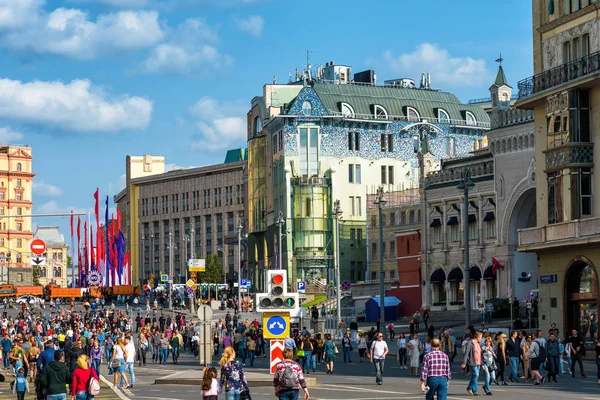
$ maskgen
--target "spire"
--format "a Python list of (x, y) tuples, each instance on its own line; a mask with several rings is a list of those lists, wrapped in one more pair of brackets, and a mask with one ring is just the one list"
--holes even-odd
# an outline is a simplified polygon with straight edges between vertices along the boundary
[(494, 85), (498, 86), (502, 86), (504, 85), (509, 86), (507, 82), (505, 74), (502, 65), (503, 58), (502, 57), (500, 53), (500, 57), (495, 61), (499, 63), (499, 67), (497, 75), (495, 81)]

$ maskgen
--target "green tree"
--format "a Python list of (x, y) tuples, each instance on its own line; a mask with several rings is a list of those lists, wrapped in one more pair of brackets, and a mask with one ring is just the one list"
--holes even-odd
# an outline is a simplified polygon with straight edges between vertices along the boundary
[(40, 276), (39, 266), (38, 265), (34, 265), (32, 271), (32, 277), (33, 285), (36, 286), (41, 286), (41, 284), (39, 280)]
[(72, 265), (72, 259), (70, 255), (67, 255), (67, 267), (71, 267)]
[(200, 283), (206, 282), (207, 283), (219, 283), (223, 281), (224, 272), (223, 267), (219, 258), (217, 254), (209, 254), (205, 261), (205, 272), (197, 272), (197, 282)]

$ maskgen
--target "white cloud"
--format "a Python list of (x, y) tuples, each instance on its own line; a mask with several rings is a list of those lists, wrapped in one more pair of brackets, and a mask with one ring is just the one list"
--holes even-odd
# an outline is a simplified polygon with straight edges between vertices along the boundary
[(70, 214), (72, 210), (75, 213), (87, 213), (91, 211), (93, 216), (93, 209), (88, 209), (71, 206), (64, 206), (60, 204), (54, 200), (49, 201), (35, 206), (35, 213), (46, 214)]
[(165, 164), (165, 172), (175, 171), (177, 170), (186, 169), (197, 168), (197, 166), (191, 166), (191, 165), (187, 167), (179, 166), (179, 165), (172, 163), (174, 164)]
[(123, 11), (99, 15), (93, 21), (87, 13), (79, 9), (69, 8), (58, 8), (48, 13), (42, 7), (44, 1), (34, 0), (24, 0), (24, 5), (18, 0), (0, 0), (0, 28), (5, 27), (4, 31), (0, 31), (0, 44), (7, 48), (19, 51), (43, 54), (55, 54), (76, 59), (91, 59), (105, 53), (122, 52), (153, 46), (163, 39), (164, 33), (158, 21), (159, 14), (155, 11)]
[(489, 81), (490, 73), (487, 69), (484, 59), (474, 59), (470, 57), (452, 57), (448, 50), (440, 48), (437, 44), (422, 43), (411, 53), (405, 53), (396, 57), (389, 51), (384, 52), (384, 60), (389, 63), (390, 69), (395, 73), (400, 73), (406, 76), (420, 76), (420, 73), (427, 72), (431, 73), (432, 85), (434, 88), (437, 83), (452, 87), (463, 86), (476, 86)]
[(246, 139), (246, 120), (245, 115), (247, 111), (247, 107), (243, 101), (231, 102), (221, 102), (209, 97), (204, 97), (190, 107), (189, 111), (191, 116), (195, 119), (198, 132), (199, 140), (195, 141), (192, 146), (197, 149), (212, 151), (222, 150), (238, 146), (243, 146)]
[(126, 184), (126, 174), (122, 174), (114, 181), (109, 182), (108, 185), (108, 191), (109, 195), (115, 195), (125, 188)]
[(265, 22), (262, 17), (257, 15), (253, 15), (248, 17), (247, 19), (237, 19), (236, 22), (238, 28), (243, 31), (248, 33), (253, 36), (261, 38)]
[(19, 142), (23, 140), (24, 136), (22, 133), (15, 131), (10, 128), (6, 127), (0, 127), (0, 143), (9, 144), (13, 144)]
[(150, 122), (153, 105), (147, 98), (123, 95), (114, 98), (109, 96), (99, 87), (93, 87), (91, 82), (87, 80), (75, 80), (67, 84), (58, 81), (52, 82), (35, 81), (27, 83), (15, 80), (5, 79), (0, 79), (0, 117), (32, 123), (44, 124), (79, 132), (97, 131), (102, 132), (118, 131), (128, 129), (145, 129)]
[(216, 29), (207, 24), (204, 20), (195, 18), (186, 20), (173, 30), (168, 41), (160, 44), (153, 48), (149, 56), (141, 63), (141, 70), (146, 73), (159, 73), (190, 74), (212, 69), (217, 69), (231, 65), (233, 61), (232, 57), (219, 51), (215, 44), (218, 40), (218, 34)]
[(33, 180), (33, 190), (35, 196), (46, 197), (60, 197), (63, 193), (62, 189), (54, 185), (46, 183), (43, 181), (39, 181)]

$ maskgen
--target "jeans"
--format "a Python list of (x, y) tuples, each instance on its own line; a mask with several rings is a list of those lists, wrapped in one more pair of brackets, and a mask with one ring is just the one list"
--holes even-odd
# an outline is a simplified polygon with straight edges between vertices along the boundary
[(343, 354), (344, 362), (352, 362), (351, 357), (351, 352), (349, 347), (343, 347)]
[(400, 366), (407, 366), (407, 351), (405, 348), (401, 348), (400, 350), (399, 348), (398, 359)]
[(486, 316), (487, 314), (487, 322), (490, 323), (492, 322), (492, 311), (487, 311)]
[(255, 358), (255, 350), (249, 350), (248, 352), (248, 356), (250, 360), (250, 365), (253, 366)]
[(600, 380), (600, 358), (596, 357), (597, 373), (597, 379)]
[(477, 387), (478, 389), (477, 383), (481, 366), (477, 365), (478, 366), (470, 366), (469, 371), (470, 369), (470, 380), (468, 386), (467, 385), (467, 390), (472, 389), (473, 393), (477, 393)]
[(509, 361), (511, 366), (511, 371), (510, 378), (514, 381), (518, 381), (518, 368), (519, 358), (517, 357), (509, 357)]
[(173, 346), (171, 352), (172, 350), (172, 358), (175, 364), (177, 362), (179, 355), (179, 347), (177, 346)]
[(4, 368), (8, 368), (10, 365), (10, 360), (8, 356), (8, 355), (10, 352), (10, 351), (8, 352), (4, 352), (3, 362)]
[(316, 370), (318, 354), (315, 352), (313, 352), (312, 355), (312, 369), (315, 370)]
[(356, 343), (357, 341), (357, 330), (351, 330), (351, 340)]
[(239, 355), (242, 360), (242, 363), (245, 364), (247, 356), (247, 349), (245, 348), (239, 348)]
[(559, 357), (557, 356), (548, 356), (549, 371), (548, 376), (551, 376), (556, 377), (556, 376), (559, 372)]
[(303, 367), (303, 372), (309, 372), (311, 367), (312, 356), (312, 352), (310, 351), (306, 351), (305, 349), (304, 353), (303, 362), (302, 369)]
[(46, 396), (46, 400), (66, 400), (67, 396), (67, 394), (65, 393), (60, 393), (62, 394), (58, 394), (48, 395)]
[(447, 377), (437, 376), (432, 376), (427, 378), (426, 385), (430, 389), (426, 392), (425, 399), (428, 400), (434, 400), (434, 394), (437, 394), (437, 400), (446, 400), (447, 396), (448, 381)]
[(127, 372), (128, 370), (130, 377), (130, 383), (131, 385), (135, 385), (135, 381), (134, 364), (136, 363), (132, 362), (126, 362), (125, 364), (125, 368)]
[(91, 366), (96, 372), (99, 378), (100, 374), (100, 359), (92, 359), (91, 362)]
[(288, 390), (282, 390), (278, 391), (277, 396), (279, 400), (297, 400), (299, 395), (299, 389), (292, 389)]
[(159, 364), (167, 365), (166, 364), (166, 362), (168, 358), (168, 349), (161, 349), (163, 348), (159, 349)]
[(490, 386), (492, 382), (495, 378), (495, 371), (490, 371), (489, 367), (484, 365), (483, 367), (484, 375), (485, 380), (484, 381), (483, 389), (486, 394), (490, 391)]
[[(112, 354), (112, 348), (105, 348), (105, 358), (106, 360), (111, 360)], [(110, 362), (108, 361), (107, 362), (109, 371), (109, 375), (113, 373), (113, 369)]]
[(228, 390), (230, 391), (226, 391), (226, 400), (240, 400), (240, 395), (241, 391), (239, 390)]
[(373, 363), (375, 367), (376, 375), (376, 382), (383, 382), (383, 376), (384, 364), (385, 360), (383, 359), (373, 359)]
[(89, 395), (87, 391), (79, 391), (81, 392), (77, 392), (76, 395), (75, 399), (78, 400), (94, 400), (95, 397), (90, 395)]

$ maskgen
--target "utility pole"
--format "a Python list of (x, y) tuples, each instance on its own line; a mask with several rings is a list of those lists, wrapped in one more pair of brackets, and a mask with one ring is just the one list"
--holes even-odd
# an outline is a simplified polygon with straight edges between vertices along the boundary
[(283, 262), (282, 257), (282, 228), (285, 224), (285, 219), (284, 219), (282, 211), (279, 211), (278, 219), (277, 220), (276, 224), (278, 225), (279, 233), (278, 250), (277, 248), (278, 254), (278, 263), (277, 267), (278, 269), (282, 269)]
[(380, 253), (379, 258), (379, 262), (380, 298), (380, 326), (383, 327), (382, 334), (385, 327), (385, 290), (384, 267), (383, 237), (383, 217), (382, 210), (383, 206), (387, 203), (383, 195), (383, 188), (384, 187), (380, 186), (377, 191), (377, 197), (374, 203), (378, 206), (379, 220), (379, 237), (380, 241), (379, 246)]
[(174, 290), (173, 284), (174, 278), (173, 280), (174, 271), (173, 254), (173, 250), (174, 246), (172, 233), (170, 231), (169, 233), (169, 269), (170, 273), (169, 277), (171, 278), (169, 284), (169, 304), (172, 311), (173, 318), (174, 318), (173, 295), (173, 288)]
[(464, 264), (465, 274), (464, 278), (465, 316), (466, 326), (467, 328), (471, 326), (471, 307), (470, 284), (469, 237), (468, 207), (469, 203), (468, 197), (469, 195), (469, 187), (473, 187), (474, 183), (470, 177), (470, 169), (464, 168), (462, 179), (457, 188), (463, 191), (463, 212), (462, 221), (464, 232)]
[(336, 271), (335, 269), (336, 276), (335, 280), (336, 284), (336, 296), (337, 318), (337, 322), (338, 326), (342, 320), (341, 311), (341, 298), (340, 265), (340, 241), (339, 220), (343, 212), (340, 205), (340, 201), (336, 200), (334, 203), (334, 212), (336, 223)]

